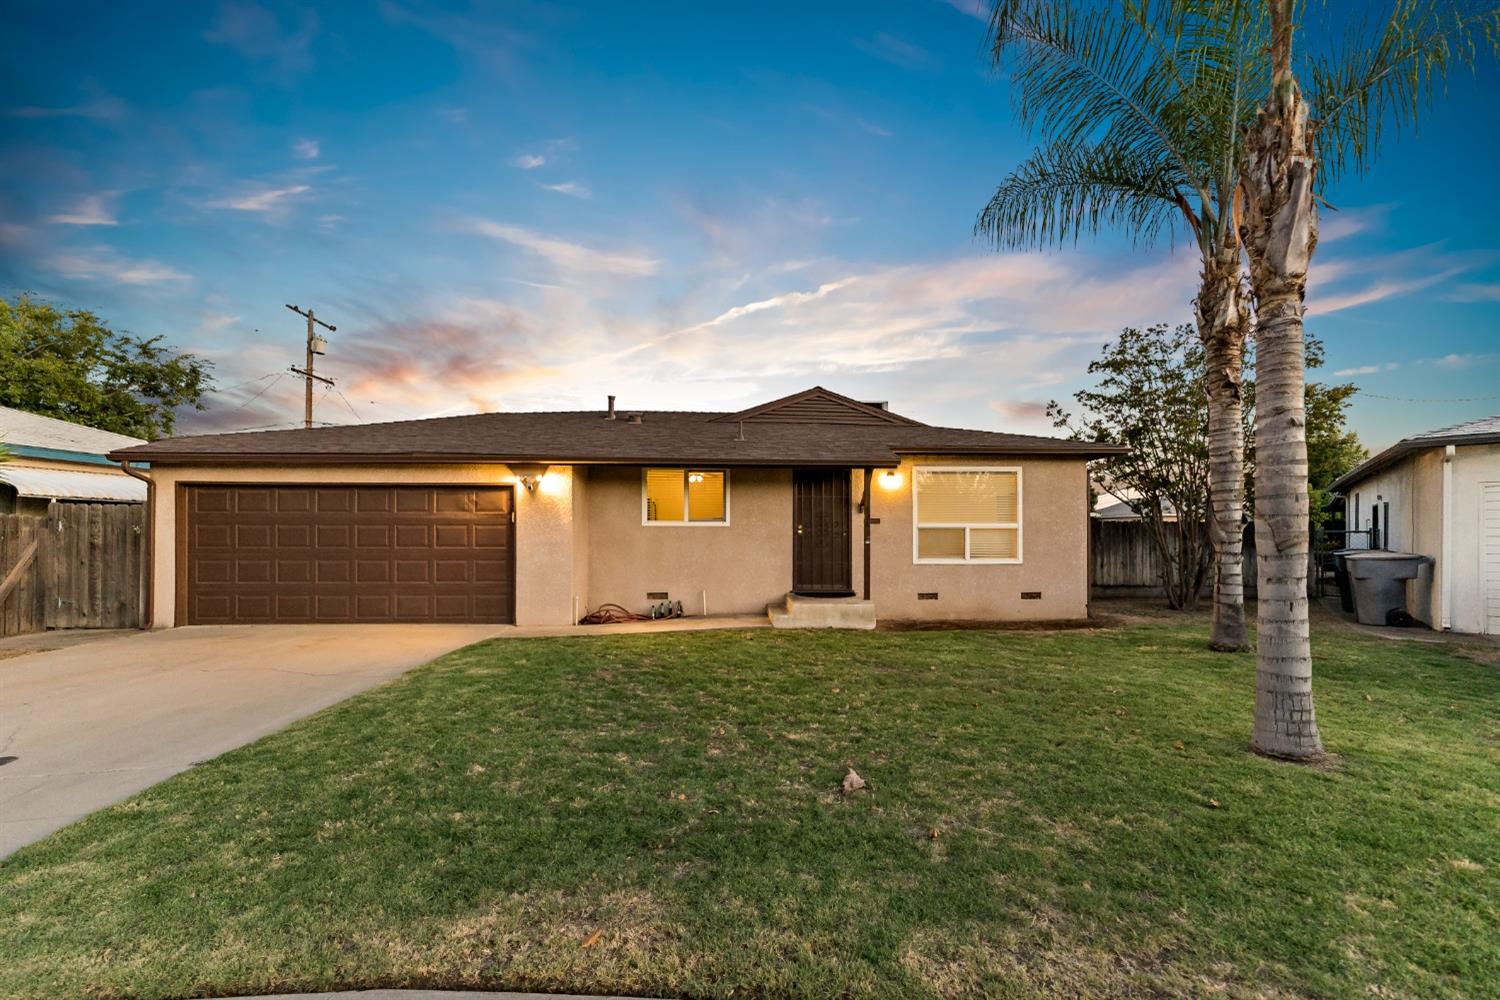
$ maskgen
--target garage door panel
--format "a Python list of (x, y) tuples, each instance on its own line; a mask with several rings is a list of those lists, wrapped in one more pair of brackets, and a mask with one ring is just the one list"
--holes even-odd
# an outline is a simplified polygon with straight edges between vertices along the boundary
[[(393, 605), (392, 595), (384, 592), (374, 594), (357, 594), (354, 598), (355, 617), (360, 620), (379, 621), (391, 620), (397, 617), (396, 610)], [(419, 619), (426, 616), (418, 616)]]
[(271, 620), (272, 599), (270, 594), (237, 594), (234, 601), (236, 617), (241, 621), (262, 622), (267, 622)]
[(429, 513), (433, 510), (432, 491), (426, 488), (419, 488), (408, 487), (397, 489), (394, 494), (395, 511), (402, 513)]
[(207, 513), (226, 512), (231, 509), (232, 497), (232, 491), (227, 488), (196, 488), (191, 495), (190, 511)]
[(470, 513), (474, 511), (476, 504), (473, 491), (454, 489), (438, 489), (433, 491), (434, 510), (438, 513)]
[(275, 528), (275, 541), (277, 546), (283, 548), (305, 548), (309, 545), (311, 538), (311, 526), (304, 524), (277, 524)]
[(289, 584), (303, 584), (312, 582), (312, 565), (307, 559), (293, 559), (289, 560), (278, 560), (276, 566), (276, 579), (278, 583)]
[(235, 546), (239, 549), (262, 549), (271, 547), (272, 532), (270, 525), (245, 524), (241, 523), (235, 526)]
[(351, 540), (350, 526), (346, 524), (319, 524), (314, 526), (315, 546), (320, 549), (343, 548), (350, 548)]
[(275, 606), (277, 619), (282, 621), (303, 620), (312, 620), (312, 599), (310, 595), (300, 594), (298, 595), (281, 595), (276, 598)]
[(355, 526), (355, 547), (365, 549), (374, 547), (383, 548), (390, 546), (391, 542), (391, 526), (387, 524), (379, 524), (371, 525), (361, 524)]
[(239, 487), (189, 486), (182, 506), (187, 517), (184, 593), (188, 623), (408, 621), (510, 621), (512, 616), (513, 560), (512, 496), (509, 487)]
[(410, 548), (427, 549), (431, 547), (431, 538), (429, 530), (429, 526), (417, 524), (396, 524), (394, 530), (394, 537), (396, 548)]
[(271, 582), (271, 569), (269, 560), (237, 560), (235, 564), (235, 582), (239, 584), (261, 584)]
[(432, 575), (430, 571), (431, 563), (426, 560), (398, 560), (394, 563), (395, 569), (395, 580), (399, 583), (427, 583), (432, 582)]
[(313, 509), (312, 489), (297, 489), (279, 488), (275, 495), (275, 507), (278, 513), (306, 513)]
[(384, 583), (390, 582), (391, 576), (391, 564), (384, 560), (360, 560), (355, 562), (355, 582), (359, 584)]
[(273, 494), (269, 488), (240, 488), (235, 490), (235, 500), (234, 507), (240, 514), (255, 513), (266, 513), (271, 511), (273, 503)]
[(199, 547), (207, 549), (230, 547), (232, 534), (231, 526), (226, 524), (199, 524), (194, 526), (194, 535)]
[(320, 513), (349, 513), (352, 509), (353, 500), (351, 491), (346, 488), (336, 488), (332, 489), (319, 489), (315, 491), (315, 510)]

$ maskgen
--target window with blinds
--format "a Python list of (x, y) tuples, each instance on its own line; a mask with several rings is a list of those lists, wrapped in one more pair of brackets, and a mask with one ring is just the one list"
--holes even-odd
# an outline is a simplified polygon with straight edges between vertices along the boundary
[(647, 524), (665, 523), (690, 524), (724, 524), (728, 522), (727, 475), (726, 471), (674, 468), (647, 468), (643, 474), (643, 522)]
[(914, 479), (914, 559), (920, 563), (954, 563), (973, 562), (1012, 563), (1021, 561), (1020, 469), (988, 467), (939, 468), (916, 468)]

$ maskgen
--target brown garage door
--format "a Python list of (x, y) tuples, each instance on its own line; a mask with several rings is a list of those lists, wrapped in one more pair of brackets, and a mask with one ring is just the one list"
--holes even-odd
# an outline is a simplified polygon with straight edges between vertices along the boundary
[(510, 487), (252, 486), (185, 486), (179, 609), (188, 624), (330, 622), (512, 622), (514, 586), (512, 495)]

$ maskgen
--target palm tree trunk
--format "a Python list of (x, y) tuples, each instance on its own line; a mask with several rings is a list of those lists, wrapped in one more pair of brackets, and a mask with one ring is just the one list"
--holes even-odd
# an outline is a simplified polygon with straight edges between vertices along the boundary
[(1209, 529), (1214, 555), (1213, 603), (1210, 648), (1221, 651), (1241, 651), (1249, 648), (1245, 620), (1243, 575), (1244, 449), (1242, 379), (1245, 342), (1249, 324), (1249, 311), (1241, 297), (1241, 272), (1237, 236), (1230, 237), (1229, 246), (1219, 246), (1211, 257), (1205, 259), (1196, 306), (1199, 333), (1204, 346), (1207, 374), (1210, 518)]
[(1245, 136), (1242, 181), (1246, 198), (1245, 236), (1256, 303), (1256, 536), (1258, 572), (1257, 683), (1252, 745), (1259, 754), (1300, 761), (1316, 760), (1324, 754), (1314, 713), (1307, 591), (1309, 529), (1304, 400), (1303, 315), (1307, 268), (1318, 238), (1314, 185), (1316, 162), (1307, 127), (1308, 111), (1291, 70), (1292, 0), (1268, 0), (1272, 26), (1272, 84), (1269, 96)]

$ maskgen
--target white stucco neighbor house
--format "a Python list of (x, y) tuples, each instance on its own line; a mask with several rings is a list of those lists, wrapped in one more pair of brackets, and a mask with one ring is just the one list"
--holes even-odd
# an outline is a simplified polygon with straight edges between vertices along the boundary
[(1345, 497), (1349, 528), (1369, 531), (1379, 548), (1425, 554), (1434, 560), (1430, 582), (1425, 578), (1409, 582), (1408, 610), (1439, 629), (1500, 636), (1500, 414), (1403, 439), (1334, 482), (1331, 490)]

